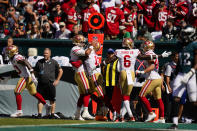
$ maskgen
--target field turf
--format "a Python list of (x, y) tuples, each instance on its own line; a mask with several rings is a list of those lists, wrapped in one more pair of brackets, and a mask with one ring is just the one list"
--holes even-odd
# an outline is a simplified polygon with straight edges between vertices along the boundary
[[(117, 122), (115, 123), (111, 122), (107, 122), (89, 121), (66, 120), (58, 120), (54, 119), (50, 120), (51, 119), (37, 119), (17, 118), (0, 118), (0, 131), (166, 131), (170, 129), (166, 129), (172, 124), (167, 123), (165, 124), (153, 123), (133, 122), (127, 122), (121, 123)], [(193, 130), (197, 130), (197, 124), (179, 124), (179, 130), (184, 131)]]

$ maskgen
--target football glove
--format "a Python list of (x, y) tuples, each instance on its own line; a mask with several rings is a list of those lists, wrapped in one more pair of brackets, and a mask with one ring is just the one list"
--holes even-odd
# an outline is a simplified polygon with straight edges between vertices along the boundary
[(136, 70), (136, 74), (145, 74), (145, 72), (144, 71)]
[(167, 57), (168, 57), (173, 53), (165, 51), (160, 55), (164, 58)]
[(183, 84), (187, 84), (192, 75), (195, 73), (195, 69), (193, 67), (188, 73), (183, 76), (182, 82)]
[(38, 82), (34, 74), (35, 73), (31, 73), (32, 82), (35, 84), (36, 87), (38, 84)]

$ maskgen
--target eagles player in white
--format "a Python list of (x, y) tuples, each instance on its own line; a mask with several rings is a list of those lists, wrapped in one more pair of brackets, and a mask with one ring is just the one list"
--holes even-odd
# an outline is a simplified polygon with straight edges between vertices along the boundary
[[(89, 119), (93, 119), (95, 118), (91, 116), (88, 111), (88, 107), (90, 96), (90, 89), (89, 82), (84, 70), (83, 60), (87, 58), (87, 57), (91, 52), (92, 49), (89, 48), (85, 50), (85, 41), (86, 41), (84, 36), (80, 35), (76, 35), (73, 39), (73, 43), (75, 46), (71, 49), (70, 56), (70, 63), (72, 64), (74, 71), (75, 69), (75, 74), (74, 78), (78, 86), (80, 96), (77, 103), (77, 109), (75, 115), (75, 119), (80, 120)], [(82, 118), (80, 114), (82, 105), (84, 106), (84, 110), (82, 116)]]
[(22, 99), (21, 95), (22, 91), (26, 88), (32, 96), (36, 97), (39, 101), (43, 103), (43, 105), (45, 105), (47, 112), (49, 112), (51, 108), (51, 105), (48, 105), (45, 100), (42, 96), (42, 95), (37, 92), (36, 89), (37, 80), (36, 79), (33, 72), (33, 69), (27, 60), (23, 56), (18, 53), (18, 47), (14, 45), (12, 45), (7, 47), (6, 48), (6, 53), (7, 53), (12, 64), (14, 68), (20, 77), (20, 79), (19, 79), (15, 89), (14, 91), (16, 98), (17, 107), (17, 111), (15, 113), (11, 114), (11, 117), (18, 117), (23, 115), (22, 106)]
[(129, 121), (135, 121), (135, 119), (130, 108), (130, 96), (133, 86), (135, 78), (134, 66), (135, 64), (136, 58), (141, 59), (145, 59), (149, 60), (154, 59), (158, 57), (167, 57), (172, 53), (170, 52), (165, 52), (161, 55), (151, 55), (149, 56), (141, 55), (139, 50), (137, 49), (133, 49), (134, 45), (134, 43), (132, 39), (130, 38), (124, 38), (122, 44), (123, 49), (117, 49), (115, 52), (115, 53), (118, 58), (119, 65), (120, 71), (119, 84), (121, 88), (123, 101), (123, 106), (120, 113), (120, 121), (123, 121), (124, 115), (125, 115), (127, 111), (130, 118)]

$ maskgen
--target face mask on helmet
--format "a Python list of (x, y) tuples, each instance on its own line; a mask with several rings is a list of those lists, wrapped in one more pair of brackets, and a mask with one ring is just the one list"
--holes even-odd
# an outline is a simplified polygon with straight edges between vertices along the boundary
[(197, 39), (196, 30), (195, 28), (191, 27), (185, 27), (187, 28), (183, 28), (180, 33), (179, 35), (179, 39), (185, 44), (187, 44), (191, 42), (196, 40)]
[(73, 44), (81, 47), (85, 46), (86, 41), (84, 36), (82, 35), (76, 35), (73, 39)]
[(18, 47), (14, 45), (13, 45), (6, 47), (6, 53), (7, 53), (9, 58), (11, 58), (15, 55), (18, 54)]
[(94, 49), (96, 52), (100, 50), (101, 44), (96, 40), (95, 40), (91, 42), (91, 44), (94, 48)]
[(132, 39), (130, 38), (124, 38), (122, 43), (122, 47), (124, 47), (132, 49), (134, 45), (134, 43)]
[(143, 46), (142, 44), (143, 50), (145, 52), (146, 52), (150, 50), (154, 50), (155, 46), (155, 44), (151, 41), (148, 41), (144, 42)]

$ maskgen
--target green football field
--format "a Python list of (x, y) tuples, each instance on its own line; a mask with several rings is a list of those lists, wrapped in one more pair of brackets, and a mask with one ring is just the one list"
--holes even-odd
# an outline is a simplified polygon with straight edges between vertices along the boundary
[[(108, 122), (88, 121), (66, 120), (61, 120), (39, 119), (15, 118), (0, 118), (0, 131), (109, 131), (158, 131), (163, 131), (168, 130), (170, 129), (166, 129), (172, 124), (167, 123), (165, 124), (153, 123), (133, 122), (126, 122), (122, 123), (118, 122), (114, 123), (115, 122)], [(179, 130), (185, 131), (192, 130), (197, 130), (197, 124), (179, 124)]]

